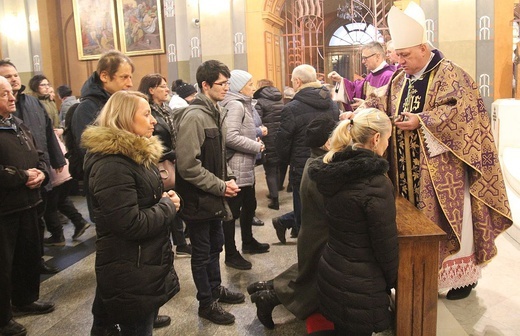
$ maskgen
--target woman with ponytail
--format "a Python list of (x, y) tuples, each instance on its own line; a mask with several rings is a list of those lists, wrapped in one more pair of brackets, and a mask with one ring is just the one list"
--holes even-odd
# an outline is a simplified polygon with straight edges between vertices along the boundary
[(318, 266), (318, 287), (320, 302), (320, 310), (324, 316), (334, 323), (338, 335), (370, 335), (374, 332), (380, 332), (390, 327), (392, 322), (389, 296), (390, 290), (395, 287), (398, 265), (398, 247), (394, 190), (391, 182), (387, 175), (389, 165), (386, 159), (382, 157), (387, 147), (392, 128), (390, 120), (386, 114), (376, 109), (365, 109), (357, 113), (352, 120), (343, 120), (332, 134), (330, 141), (330, 151), (320, 160), (313, 161), (309, 167), (310, 178), (316, 182), (319, 192), (324, 196), (324, 202), (329, 228), (329, 237)]

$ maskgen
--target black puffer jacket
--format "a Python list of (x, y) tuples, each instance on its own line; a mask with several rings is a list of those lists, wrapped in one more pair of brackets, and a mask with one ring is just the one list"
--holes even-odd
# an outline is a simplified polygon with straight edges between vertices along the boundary
[(330, 113), (336, 121), (339, 119), (339, 110), (336, 103), (330, 98), (330, 91), (317, 82), (304, 84), (305, 87), (299, 90), (291, 101), (283, 107), (279, 131), (276, 137), (276, 148), (280, 159), (290, 164), (291, 168), (290, 175), (291, 184), (299, 185), (305, 164), (310, 155), (310, 148), (305, 145), (307, 127), (309, 123), (322, 113)]
[(368, 150), (362, 149), (353, 150), (350, 146), (345, 152), (336, 153), (332, 163), (326, 164), (319, 160), (313, 161), (309, 168), (310, 177), (317, 182), (319, 191), (325, 196), (325, 208), (329, 225), (329, 239), (319, 263), (318, 274), (318, 288), (320, 295), (320, 310), (328, 319), (340, 325), (350, 333), (367, 334), (384, 330), (391, 326), (391, 319), (387, 291), (395, 286), (398, 266), (398, 248), (395, 201), (393, 187), (386, 174), (389, 166), (387, 161)]
[[(103, 89), (103, 84), (97, 72), (94, 72), (83, 85), (81, 89), (81, 102), (77, 107), (72, 118), (72, 133), (76, 142), (76, 144), (82, 151), (86, 150), (80, 146), (82, 135), (87, 126), (92, 124), (99, 114), (99, 113), (110, 97), (110, 95), (107, 91)], [(84, 99), (88, 97), (90, 99)]]
[(85, 182), (89, 189), (87, 196), (95, 217), (97, 238), (96, 245), (96, 269), (97, 285), (106, 309), (115, 322), (126, 323), (140, 319), (163, 305), (179, 291), (178, 278), (173, 267), (172, 247), (169, 238), (168, 222), (176, 215), (175, 206), (170, 199), (162, 196), (162, 184), (156, 164), (161, 156), (162, 147), (156, 136), (149, 139), (123, 131), (96, 126), (87, 128), (83, 135), (82, 143), (88, 151), (85, 160)]
[(268, 129), (268, 134), (261, 138), (265, 146), (264, 156), (265, 154), (265, 160), (264, 164), (273, 165), (279, 165), (279, 160), (275, 144), (276, 135), (279, 129), (281, 118), (281, 113), (284, 106), (281, 92), (275, 87), (267, 86), (255, 91), (253, 98), (257, 100), (255, 107), (259, 114), (262, 120), (262, 124)]

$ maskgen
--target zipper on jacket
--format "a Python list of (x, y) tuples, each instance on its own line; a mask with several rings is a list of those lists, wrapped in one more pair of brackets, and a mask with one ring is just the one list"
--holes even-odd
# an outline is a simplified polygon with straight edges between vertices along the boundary
[(16, 135), (19, 140), (21, 145), (23, 146), (25, 145), (30, 152), (31, 148), (29, 144), (28, 138), (26, 136), (23, 132), (17, 132)]
[(141, 251), (141, 245), (139, 245), (138, 248), (138, 256), (137, 263), (137, 267), (140, 268)]

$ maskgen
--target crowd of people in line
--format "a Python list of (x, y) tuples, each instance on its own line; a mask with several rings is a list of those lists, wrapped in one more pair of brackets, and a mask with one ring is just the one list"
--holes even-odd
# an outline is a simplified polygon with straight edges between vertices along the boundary
[[(369, 75), (352, 81), (333, 71), (327, 77), (335, 84), (330, 91), (311, 65), (303, 64), (293, 68), (290, 87), (281, 92), (268, 78), (255, 81), (250, 72), (230, 68), (218, 60), (204, 61), (196, 71), (196, 86), (177, 79), (170, 87), (162, 74), (146, 74), (133, 92), (133, 60), (117, 50), (102, 54), (96, 69), (84, 84), (78, 100), (66, 84), (56, 88), (62, 105), (58, 111), (48, 78), (38, 73), (28, 83), (31, 93), (26, 93), (14, 64), (7, 59), (0, 62), (0, 335), (24, 335), (28, 332), (13, 317), (53, 312), (54, 303), (39, 301), (40, 274), (58, 272), (43, 261), (44, 246), (64, 246), (63, 222), (72, 221), (75, 241), (95, 224), (96, 236), (96, 290), (93, 294), (91, 335), (151, 335), (154, 328), (168, 326), (172, 318), (159, 314), (159, 308), (179, 293), (180, 286), (173, 262), (173, 242), (176, 253), (190, 255), (199, 316), (218, 325), (234, 324), (235, 318), (220, 303), (241, 304), (247, 296), (229, 289), (221, 281), (220, 254), (224, 249), (225, 265), (243, 271), (254, 267), (239, 251), (234, 235), (239, 220), (242, 254), (268, 254), (271, 245), (256, 240), (251, 226), (260, 224), (256, 218), (255, 166), (264, 165), (270, 209), (280, 209), (279, 196), (287, 170), (293, 199), (292, 211), (272, 219), (275, 235), (284, 244), (288, 229), (297, 241), (298, 262), (273, 279), (260, 279), (246, 287), (259, 319), (266, 328), (273, 329), (272, 309), (281, 304), (301, 320), (318, 312), (332, 323), (331, 335), (369, 335), (392, 327), (391, 292), (396, 286), (399, 257), (395, 197), (405, 197), (448, 234), (440, 247), (439, 290), (448, 289), (447, 299), (463, 299), (469, 295), (480, 277), (480, 269), (498, 253), (493, 240), (511, 225), (511, 216), (489, 119), (475, 82), (468, 74), (427, 42), (423, 10), (412, 1), (403, 12), (394, 6), (387, 17), (392, 40), (385, 47), (376, 41), (363, 46), (361, 59)], [(77, 210), (69, 197), (74, 179), (82, 182), (88, 206), (90, 223)]]

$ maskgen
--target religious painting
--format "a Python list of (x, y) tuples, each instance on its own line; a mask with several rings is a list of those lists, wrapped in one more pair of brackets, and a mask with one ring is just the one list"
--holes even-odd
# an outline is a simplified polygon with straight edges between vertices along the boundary
[(121, 51), (130, 56), (164, 53), (164, 45), (162, 8), (160, 0), (117, 0), (118, 21), (121, 46)]
[(105, 52), (113, 49), (117, 49), (117, 41), (115, 11), (114, 2), (105, 0), (73, 0), (73, 7), (77, 46), (79, 60), (89, 60), (98, 59)]

